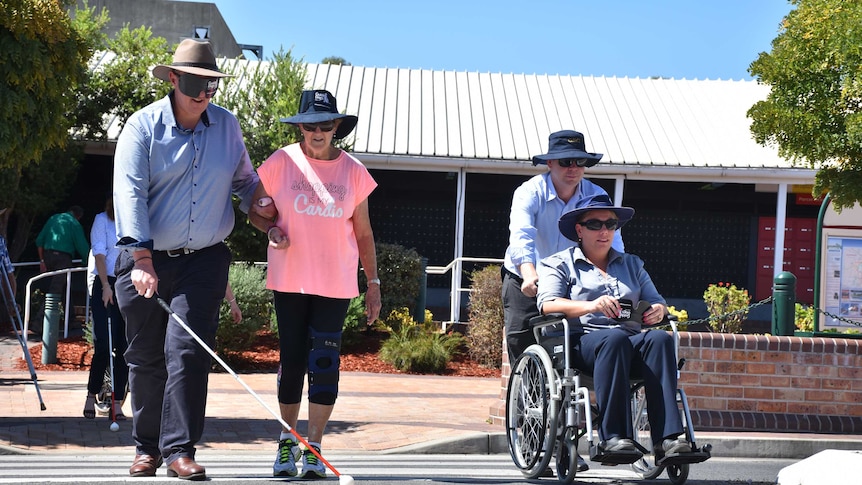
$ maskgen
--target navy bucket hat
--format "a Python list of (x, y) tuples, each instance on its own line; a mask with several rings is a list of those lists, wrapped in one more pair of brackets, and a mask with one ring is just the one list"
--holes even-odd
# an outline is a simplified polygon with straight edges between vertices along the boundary
[(580, 199), (576, 204), (576, 208), (563, 214), (560, 218), (558, 223), (560, 231), (565, 237), (573, 241), (578, 242), (578, 236), (575, 226), (584, 214), (593, 210), (610, 210), (614, 212), (619, 222), (617, 227), (619, 228), (632, 219), (635, 211), (631, 207), (614, 206), (609, 196), (604, 194), (600, 194)]
[(598, 153), (593, 153), (585, 151), (585, 143), (583, 134), (579, 132), (571, 130), (562, 130), (549, 135), (548, 153), (532, 157), (533, 165), (546, 164), (548, 160), (571, 159), (584, 159), (584, 163), (577, 166), (591, 167), (598, 163), (603, 155)]
[(328, 91), (324, 90), (308, 90), (302, 92), (300, 101), (298, 114), (287, 118), (283, 118), (279, 121), (295, 125), (306, 123), (318, 123), (340, 119), (342, 120), (333, 136), (336, 139), (341, 139), (348, 135), (355, 127), (358, 121), (358, 117), (353, 115), (349, 115), (338, 113), (336, 98)]

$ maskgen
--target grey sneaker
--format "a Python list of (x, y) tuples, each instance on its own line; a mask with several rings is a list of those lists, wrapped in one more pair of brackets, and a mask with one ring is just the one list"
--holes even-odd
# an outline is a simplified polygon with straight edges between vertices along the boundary
[(296, 462), (300, 458), (301, 452), (297, 442), (289, 438), (279, 441), (277, 456), (273, 466), (273, 476), (296, 476), (298, 472)]
[[(311, 450), (306, 449), (303, 453), (302, 458), (302, 473), (301, 478), (308, 479), (326, 479), (326, 467)], [(320, 453), (320, 449), (314, 445), (310, 445), (319, 453)]]

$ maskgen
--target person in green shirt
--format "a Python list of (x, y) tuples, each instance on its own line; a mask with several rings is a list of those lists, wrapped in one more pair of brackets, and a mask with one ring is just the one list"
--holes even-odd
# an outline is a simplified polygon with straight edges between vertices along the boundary
[[(52, 271), (69, 268), (73, 266), (73, 257), (77, 253), (85, 262), (90, 249), (82, 226), (79, 221), (83, 214), (83, 210), (80, 206), (74, 205), (66, 212), (52, 215), (43, 227), (36, 239), (36, 244), (40, 262), (40, 272)], [(43, 346), (42, 363), (47, 364), (56, 363), (56, 344), (59, 331), (59, 319), (60, 313), (59, 306), (66, 279), (66, 274), (59, 274), (52, 277), (45, 298), (45, 308), (42, 333)]]

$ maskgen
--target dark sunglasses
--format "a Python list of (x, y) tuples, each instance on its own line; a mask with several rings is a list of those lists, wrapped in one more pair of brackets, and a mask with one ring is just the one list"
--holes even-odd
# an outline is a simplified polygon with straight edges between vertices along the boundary
[(589, 230), (593, 231), (597, 231), (601, 230), (602, 226), (606, 227), (609, 230), (614, 230), (618, 227), (619, 221), (618, 219), (609, 219), (605, 221), (600, 220), (596, 219), (592, 219), (585, 221), (577, 223)]
[(568, 168), (574, 165), (578, 167), (591, 167), (595, 165), (598, 161), (593, 159), (585, 158), (569, 158), (567, 159), (561, 159), (557, 160), (558, 165), (563, 168)]
[(311, 132), (315, 132), (318, 128), (323, 132), (330, 132), (334, 129), (335, 125), (335, 121), (327, 121), (329, 122), (313, 123), (301, 123), (300, 126), (304, 131)]
[(206, 78), (190, 74), (178, 74), (179, 78), (178, 86), (180, 91), (185, 95), (196, 99), (203, 90), (206, 98), (212, 98), (216, 92), (219, 86), (219, 78)]

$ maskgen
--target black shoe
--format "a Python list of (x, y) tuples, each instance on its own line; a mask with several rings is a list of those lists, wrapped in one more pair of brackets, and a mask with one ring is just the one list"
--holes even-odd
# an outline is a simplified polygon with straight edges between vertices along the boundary
[(653, 450), (657, 461), (665, 456), (691, 452), (693, 451), (690, 443), (684, 438), (680, 438), (676, 439), (665, 439), (660, 446), (655, 446)]
[(616, 437), (612, 437), (604, 442), (602, 447), (606, 453), (611, 453), (623, 451), (638, 451), (634, 443), (631, 439)]
[(577, 455), (577, 472), (582, 472), (587, 471), (589, 470), (589, 466), (585, 460), (578, 454)]

